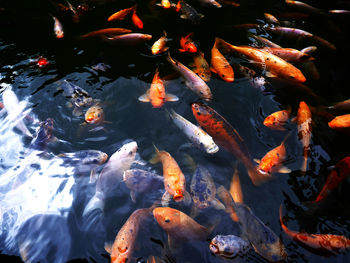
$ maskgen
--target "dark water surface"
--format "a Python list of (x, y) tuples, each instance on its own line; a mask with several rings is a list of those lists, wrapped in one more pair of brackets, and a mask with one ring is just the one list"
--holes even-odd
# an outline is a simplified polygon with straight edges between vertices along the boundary
[[(193, 172), (186, 163), (184, 154), (190, 154), (197, 164), (202, 164), (209, 170), (217, 186), (229, 188), (235, 162), (231, 154), (223, 150), (212, 156), (194, 147), (181, 147), (188, 140), (166, 116), (165, 109), (171, 108), (195, 124), (190, 103), (200, 100), (178, 77), (166, 82), (166, 91), (179, 97), (179, 102), (166, 102), (162, 108), (156, 110), (148, 103), (142, 103), (138, 99), (150, 86), (155, 71), (158, 66), (162, 76), (172, 74), (173, 70), (163, 55), (153, 56), (149, 48), (165, 31), (172, 40), (168, 42), (172, 56), (187, 65), (191, 60), (190, 56), (177, 52), (180, 37), (194, 31), (193, 38), (209, 62), (215, 36), (235, 45), (252, 45), (245, 31), (233, 29), (232, 25), (244, 23), (264, 23), (264, 12), (276, 14), (295, 11), (281, 0), (259, 1), (241, 1), (241, 7), (224, 6), (220, 9), (200, 6), (196, 1), (187, 1), (205, 16), (198, 26), (180, 18), (176, 12), (162, 9), (148, 1), (86, 1), (90, 8), (81, 18), (79, 23), (74, 23), (69, 12), (58, 12), (49, 0), (23, 1), (2, 1), (0, 5), (0, 83), (9, 83), (19, 99), (28, 101), (31, 112), (40, 120), (54, 118), (54, 134), (60, 141), (49, 145), (47, 151), (56, 154), (91, 149), (103, 151), (110, 156), (126, 141), (133, 140), (138, 144), (138, 159), (149, 160), (154, 153), (153, 142), (160, 149), (167, 151), (176, 159), (185, 175), (188, 189)], [(328, 120), (320, 114), (313, 115), (312, 142), (307, 174), (301, 174), (302, 147), (298, 139), (296, 124), (289, 123), (287, 132), (275, 131), (263, 126), (263, 119), (273, 112), (290, 107), (294, 118), (301, 100), (318, 109), (349, 98), (349, 58), (350, 15), (312, 15), (306, 19), (288, 19), (294, 27), (305, 30), (330, 41), (338, 48), (335, 52), (320, 45), (313, 57), (321, 79), (315, 80), (306, 74), (301, 64), (296, 64), (306, 75), (308, 89), (292, 84), (287, 85), (270, 79), (265, 91), (254, 88), (246, 78), (238, 78), (232, 83), (227, 83), (213, 75), (208, 85), (212, 91), (214, 100), (208, 104), (225, 117), (244, 139), (252, 158), (260, 159), (270, 150), (279, 145), (286, 135), (292, 132), (286, 143), (287, 155), (286, 166), (293, 171), (289, 174), (275, 174), (272, 180), (258, 187), (252, 184), (243, 165), (239, 165), (240, 178), (245, 202), (263, 222), (281, 238), (288, 252), (287, 262), (350, 262), (349, 254), (325, 257), (310, 252), (288, 238), (281, 229), (278, 217), (279, 205), (283, 204), (286, 223), (290, 229), (310, 233), (343, 235), (350, 239), (349, 185), (347, 181), (316, 209), (310, 210), (304, 205), (305, 201), (314, 200), (322, 187), (332, 166), (349, 154), (349, 136), (332, 130), (327, 125)], [(16, 239), (30, 235), (37, 237), (35, 250), (41, 262), (64, 262), (72, 260), (95, 262), (107, 262), (111, 260), (104, 250), (104, 243), (113, 241), (120, 228), (135, 209), (151, 206), (154, 201), (161, 198), (163, 190), (138, 195), (136, 204), (131, 201), (128, 190), (123, 184), (114, 196), (106, 201), (104, 214), (92, 213), (86, 218), (81, 215), (84, 207), (95, 191), (94, 185), (80, 185), (76, 184), (73, 188), (71, 205), (62, 218), (48, 212), (42, 219), (44, 223), (38, 226), (35, 217), (22, 224)], [(90, 131), (96, 126), (82, 126), (83, 116), (75, 117), (66, 105), (67, 99), (58, 89), (57, 81), (65, 79), (84, 89), (94, 98), (102, 101), (106, 122), (102, 129)], [(123, 27), (153, 35), (152, 41), (135, 47), (110, 45), (98, 40), (80, 40), (79, 35), (106, 27)], [(141, 230), (134, 253), (135, 260), (144, 261), (151, 255), (162, 255), (162, 244), (167, 244), (167, 236), (153, 218), (147, 229)], [(20, 138), (0, 145), (1, 161), (0, 173), (4, 174), (23, 157), (31, 140)], [(207, 209), (195, 219), (204, 225), (211, 223), (214, 214), (222, 217), (210, 236), (232, 234), (240, 235), (239, 226), (224, 212)], [(208, 248), (209, 242), (192, 242), (184, 248), (182, 256), (176, 258), (177, 262), (224, 262), (211, 254)], [(118, 10), (128, 7), (138, 3), (138, 13), (144, 24), (143, 30), (137, 30), (129, 20), (107, 23), (107, 17)], [(267, 37), (284, 47), (301, 49), (316, 43), (279, 36), (271, 36), (262, 30), (257, 30), (259, 35)], [(9, 248), (5, 242), (8, 220), (3, 217), (0, 246), (4, 260), (21, 260), (4, 255), (20, 256), (16, 245)], [(336, 9), (350, 9), (348, 1), (307, 1), (323, 10)], [(56, 39), (53, 30), (53, 21), (50, 13), (59, 18), (64, 27), (64, 39)], [(247, 256), (231, 260), (241, 262), (266, 262), (263, 258), (253, 252)], [(95, 71), (91, 67), (101, 62), (111, 66), (106, 72)], [(35, 63), (39, 56), (45, 57), (51, 62), (48, 66), (40, 68)], [(162, 174), (162, 166), (148, 163), (145, 168)], [(189, 214), (190, 208), (172, 202), (171, 206)], [(39, 124), (27, 122), (32, 132)], [(245, 62), (232, 55), (231, 62)], [(5, 130), (1, 136), (9, 136)], [(82, 2), (72, 1), (75, 6)], [(21, 135), (15, 131), (13, 137)]]

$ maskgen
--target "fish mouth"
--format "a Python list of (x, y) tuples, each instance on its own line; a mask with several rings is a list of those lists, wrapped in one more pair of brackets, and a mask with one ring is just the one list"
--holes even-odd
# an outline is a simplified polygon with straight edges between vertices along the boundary
[(216, 145), (212, 147), (207, 150), (207, 153), (212, 154), (213, 154), (219, 151), (219, 147)]
[(183, 200), (183, 194), (181, 193), (175, 193), (173, 197), (174, 201), (179, 202)]
[(215, 254), (219, 254), (220, 252), (217, 246), (212, 241), (209, 246), (211, 252)]

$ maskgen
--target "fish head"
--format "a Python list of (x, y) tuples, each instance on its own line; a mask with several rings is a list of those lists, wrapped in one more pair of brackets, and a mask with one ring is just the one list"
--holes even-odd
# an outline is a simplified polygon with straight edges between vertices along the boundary
[(138, 147), (136, 142), (134, 141), (130, 142), (125, 144), (113, 154), (110, 158), (110, 160), (124, 160), (124, 162), (133, 162), (136, 156), (136, 154)]
[(213, 154), (219, 151), (219, 147), (218, 146), (214, 141), (210, 135), (204, 137), (201, 143), (202, 145), (205, 149), (208, 154)]
[(158, 223), (165, 231), (169, 233), (169, 232), (176, 231), (181, 224), (181, 212), (175, 209), (167, 207), (158, 207), (154, 209), (153, 208), (153, 213), (154, 217)]
[(169, 0), (162, 0), (161, 3), (162, 7), (167, 9), (171, 7), (171, 4)]
[(195, 44), (193, 43), (186, 43), (185, 45), (185, 49), (186, 51), (191, 53), (195, 53), (197, 52), (197, 48)]
[(242, 249), (239, 242), (238, 241), (239, 238), (232, 235), (226, 236), (220, 235), (216, 235), (211, 241), (209, 247), (211, 252), (217, 255), (219, 255), (226, 258), (234, 258), (240, 251)]
[(87, 111), (85, 115), (85, 121), (88, 123), (99, 123), (103, 121), (103, 118), (104, 114), (103, 109), (99, 106), (95, 106), (97, 105), (90, 107)]
[(267, 116), (264, 121), (263, 124), (268, 127), (269, 127), (273, 126), (276, 122), (276, 117), (272, 115), (268, 116)]
[(108, 158), (108, 155), (105, 153), (101, 151), (95, 150), (88, 150), (86, 151), (81, 151), (80, 158), (81, 156), (81, 162), (84, 164), (98, 164), (96, 165), (102, 164), (106, 162)]

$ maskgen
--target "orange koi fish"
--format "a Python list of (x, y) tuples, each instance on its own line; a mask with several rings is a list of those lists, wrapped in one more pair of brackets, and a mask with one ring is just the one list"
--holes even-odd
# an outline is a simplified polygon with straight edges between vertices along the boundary
[(135, 26), (140, 29), (144, 28), (143, 27), (143, 23), (142, 21), (138, 16), (136, 12), (136, 7), (133, 11), (132, 17), (132, 21)]
[(148, 218), (150, 218), (154, 207), (153, 206), (149, 208), (138, 209), (133, 212), (127, 220), (119, 231), (114, 241), (113, 245), (105, 244), (105, 250), (110, 254), (111, 258), (111, 263), (123, 263), (130, 262), (131, 260), (135, 245), (135, 243), (140, 228)]
[(104, 37), (103, 40), (112, 44), (119, 45), (137, 45), (145, 42), (150, 40), (152, 37), (153, 36), (148, 34), (134, 33), (126, 33), (128, 34), (124, 34), (111, 37)]
[(136, 6), (132, 6), (132, 7), (121, 10), (111, 15), (107, 20), (107, 21), (124, 20), (127, 15), (131, 13), (131, 12), (135, 10)]
[(184, 52), (195, 53), (197, 52), (197, 48), (195, 44), (191, 38), (190, 38), (193, 34), (194, 33), (189, 33), (187, 36), (183, 37), (181, 37), (180, 42), (181, 49), (179, 49), (180, 52)]
[(328, 109), (339, 111), (349, 111), (350, 109), (350, 99), (346, 100), (341, 102), (339, 102), (332, 106), (329, 106)]
[(85, 122), (88, 123), (95, 124), (99, 124), (103, 122), (104, 120), (104, 112), (101, 106), (97, 105), (93, 105), (95, 106), (90, 107), (85, 114)]
[(234, 174), (233, 174), (230, 186), (230, 193), (235, 203), (244, 203), (243, 198), (243, 194), (240, 182), (238, 168), (237, 170), (237, 165), (235, 168)]
[(168, 0), (161, 0), (161, 3), (157, 3), (156, 5), (160, 6), (166, 9), (172, 8), (171, 7), (171, 2)]
[(257, 64), (257, 66), (266, 71), (266, 76), (284, 79), (297, 82), (305, 82), (306, 79), (300, 70), (295, 67), (291, 64), (278, 57), (263, 50), (247, 46), (241, 47), (232, 45), (228, 43), (221, 39), (217, 38), (216, 42), (217, 41), (234, 51), (244, 55), (246, 57)]
[(158, 207), (153, 210), (154, 217), (160, 226), (162, 228), (168, 233), (170, 246), (178, 244), (185, 241), (198, 240), (206, 240), (206, 239), (210, 232), (211, 231), (199, 224), (193, 219), (191, 217), (180, 211), (169, 207)]
[(311, 251), (319, 252), (333, 255), (346, 252), (346, 250), (350, 248), (350, 240), (343, 236), (328, 234), (314, 234), (302, 233), (290, 230), (287, 227), (283, 222), (282, 215), (282, 204), (279, 210), (280, 223), (283, 230), (288, 236)]
[(295, 8), (301, 10), (299, 11), (306, 12), (316, 14), (325, 14), (321, 10), (305, 3), (299, 1), (295, 1), (287, 0), (285, 1), (288, 6), (291, 6)]
[(57, 39), (58, 38), (62, 38), (64, 37), (64, 33), (62, 24), (60, 22), (56, 17), (52, 16), (54, 21), (54, 31)]
[(90, 32), (81, 36), (83, 38), (98, 37), (102, 35), (117, 35), (121, 34), (130, 33), (132, 32), (132, 30), (123, 28), (107, 28), (99, 30)]
[(335, 130), (342, 131), (349, 129), (350, 125), (350, 114), (345, 114), (347, 115), (341, 115), (336, 117), (328, 123), (328, 126), (333, 129)]
[(276, 48), (280, 48), (282, 47), (278, 45), (267, 39), (263, 37), (252, 34), (249, 33), (248, 35), (253, 38), (257, 41), (264, 46)]
[(350, 157), (345, 157), (337, 163), (328, 176), (324, 186), (314, 202), (315, 203), (317, 203), (323, 200), (328, 196), (330, 192), (336, 188), (339, 184), (347, 178), (349, 177), (350, 173)]
[(263, 48), (263, 50), (268, 52), (279, 57), (288, 62), (306, 62), (315, 60), (315, 58), (308, 54), (300, 51), (296, 49), (290, 48), (274, 48), (267, 47)]
[(167, 34), (164, 30), (164, 35), (153, 44), (151, 50), (153, 55), (156, 55), (164, 52), (168, 50), (169, 48), (165, 46), (168, 40), (167, 38)]
[(303, 164), (301, 168), (301, 171), (306, 172), (307, 166), (307, 164), (308, 152), (310, 148), (311, 132), (311, 123), (312, 119), (311, 112), (307, 104), (303, 101), (301, 101), (299, 105), (299, 106), (296, 119), (298, 127), (298, 134), (299, 140), (301, 140), (303, 147), (303, 152), (304, 160)]
[(279, 146), (271, 150), (267, 153), (265, 155), (261, 160), (256, 160), (259, 164), (259, 168), (258, 168), (261, 173), (264, 173), (270, 176), (274, 173), (276, 172), (283, 173), (289, 173), (291, 172), (288, 168), (282, 167), (282, 163), (285, 161), (286, 153), (285, 145), (285, 141), (288, 136), (287, 134), (287, 136), (282, 142)]
[(193, 114), (201, 127), (203, 127), (214, 140), (217, 145), (222, 147), (231, 153), (240, 161), (244, 164), (248, 171), (248, 174), (254, 184), (257, 185), (268, 179), (265, 175), (260, 173), (252, 163), (250, 159), (250, 156), (246, 147), (243, 140), (235, 129), (219, 114), (215, 110), (208, 106), (201, 103), (192, 103), (192, 110)]
[[(233, 196), (229, 191), (227, 191), (225, 187), (221, 186), (216, 190), (220, 199), (221, 199), (225, 207), (225, 211), (231, 218), (234, 222), (239, 222), (239, 219), (234, 208), (235, 199), (234, 201)], [(242, 200), (243, 202), (243, 198), (242, 196)]]
[(168, 152), (164, 151), (159, 151), (154, 145), (156, 152), (155, 156), (149, 161), (152, 163), (156, 163), (160, 161), (162, 162), (163, 170), (165, 192), (162, 198), (162, 206), (166, 206), (172, 197), (175, 202), (179, 202), (183, 200), (188, 203), (191, 199), (189, 194), (186, 190), (186, 180), (184, 175), (181, 170), (176, 161)]
[(267, 22), (273, 24), (280, 24), (277, 18), (274, 16), (268, 13), (264, 13), (264, 16)]
[(139, 97), (139, 100), (143, 102), (151, 102), (151, 103), (154, 108), (158, 108), (162, 107), (165, 101), (178, 101), (178, 97), (174, 95), (170, 94), (166, 94), (165, 89), (163, 82), (159, 76), (159, 72), (158, 69), (157, 69), (152, 81), (152, 83), (150, 89), (143, 95)]
[(210, 80), (211, 76), (211, 71), (208, 63), (205, 59), (204, 55), (199, 49), (197, 53), (194, 53), (194, 57), (193, 55), (195, 69), (192, 71), (194, 72), (203, 80), (206, 82), (207, 82)]
[(224, 56), (223, 56), (217, 48), (217, 41), (215, 41), (215, 43), (211, 51), (211, 59), (212, 71), (217, 74), (222, 79), (227, 82), (233, 82), (234, 80), (234, 72), (231, 66)]
[(286, 130), (283, 126), (285, 125), (288, 120), (290, 115), (290, 111), (288, 110), (282, 110), (273, 113), (266, 117), (263, 123), (266, 126), (272, 129), (277, 130), (283, 131)]

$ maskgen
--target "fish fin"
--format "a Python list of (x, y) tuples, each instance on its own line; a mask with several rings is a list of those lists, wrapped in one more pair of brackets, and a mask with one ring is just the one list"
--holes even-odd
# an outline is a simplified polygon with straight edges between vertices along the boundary
[(136, 164), (143, 166), (144, 166), (148, 163), (146, 161), (142, 160), (134, 160), (133, 163)]
[(284, 167), (281, 167), (278, 171), (279, 173), (283, 173), (287, 174), (292, 172), (291, 169), (288, 168), (283, 166)]
[(105, 243), (104, 248), (107, 253), (110, 254), (112, 253), (112, 244), (108, 243)]
[(95, 169), (92, 169), (90, 173), (90, 179), (89, 183), (95, 183), (97, 181), (98, 175), (96, 173)]
[(216, 75), (217, 73), (217, 71), (212, 67), (210, 67), (211, 72), (215, 73)]
[(75, 117), (78, 117), (82, 115), (83, 113), (81, 109), (77, 107), (75, 107), (72, 113)]
[(178, 49), (179, 52), (186, 52), (186, 50), (182, 49)]
[(184, 197), (183, 201), (186, 206), (189, 206), (191, 204), (192, 200), (191, 195), (186, 191), (184, 191)]
[(259, 159), (254, 159), (256, 158), (253, 159), (255, 163), (260, 164), (261, 160)]
[(150, 102), (149, 91), (149, 89), (147, 92), (139, 97), (138, 100), (142, 102)]
[(194, 160), (189, 154), (185, 153), (184, 154), (184, 159), (183, 157), (185, 165), (193, 172), (194, 172), (197, 166), (196, 162)]
[(161, 200), (161, 204), (163, 207), (167, 207), (168, 206), (171, 199), (172, 198), (170, 194), (166, 191), (165, 191), (163, 195)]
[(131, 189), (130, 194), (131, 199), (135, 204), (136, 202), (136, 192), (132, 190)]
[(212, 207), (218, 210), (226, 210), (225, 206), (217, 199), (213, 199), (211, 202)]
[(103, 211), (104, 205), (104, 203), (100, 196), (99, 196), (97, 192), (90, 200), (86, 206), (83, 212), (83, 217), (85, 216), (92, 211), (96, 209), (101, 209), (99, 210)]
[(158, 157), (158, 153), (155, 153), (149, 161), (151, 164), (155, 164), (159, 162), (160, 160), (159, 155)]
[(191, 218), (195, 218), (198, 214), (199, 213), (199, 209), (194, 205), (192, 205), (191, 212), (190, 211), (190, 216)]
[(179, 16), (181, 17), (180, 18), (184, 19), (188, 19), (189, 18), (185, 15), (183, 14)]
[(297, 117), (295, 117), (291, 119), (291, 122), (296, 123), (297, 121)]
[(278, 77), (274, 74), (268, 71), (266, 71), (265, 74), (267, 77), (271, 78), (275, 78)]
[(170, 94), (166, 94), (165, 98), (165, 102), (166, 101), (174, 102), (179, 100), (179, 99), (176, 95)]

